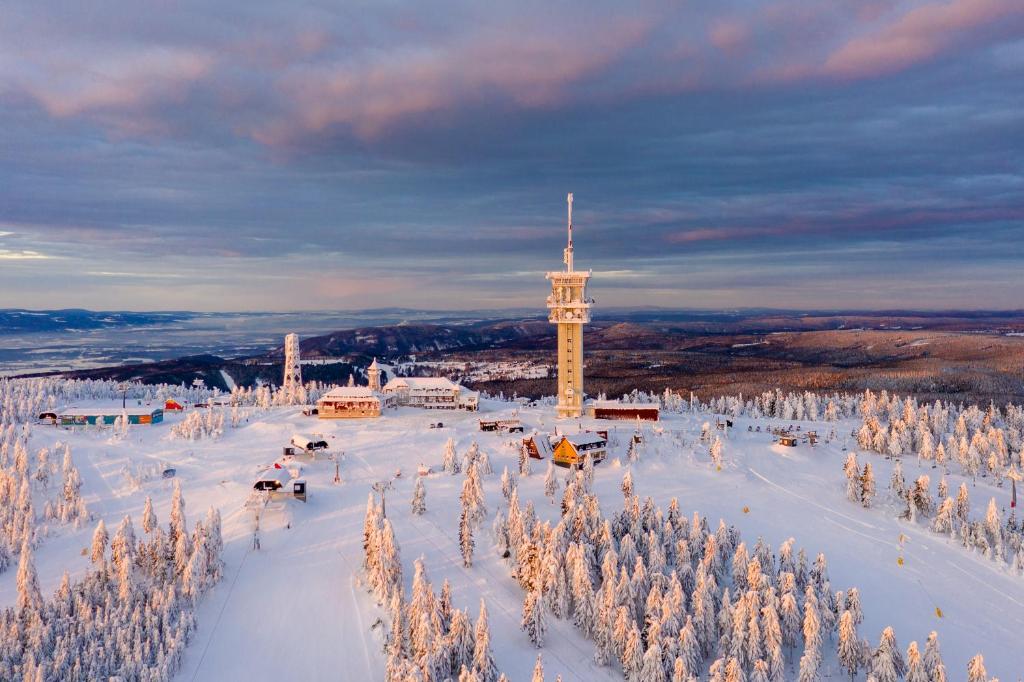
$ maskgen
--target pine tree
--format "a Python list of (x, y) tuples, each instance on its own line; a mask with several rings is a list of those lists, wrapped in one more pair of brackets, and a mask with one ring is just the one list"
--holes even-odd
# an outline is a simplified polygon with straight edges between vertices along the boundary
[(926, 642), (923, 660), (928, 675), (934, 680), (938, 678), (938, 668), (944, 668), (940, 652), (937, 632), (931, 631)]
[(954, 516), (954, 502), (952, 498), (946, 497), (940, 505), (937, 513), (931, 525), (932, 530), (937, 533), (948, 535), (952, 533), (954, 528), (953, 522)]
[(872, 655), (871, 668), (871, 674), (880, 682), (896, 682), (904, 677), (906, 671), (905, 664), (896, 641), (893, 630), (891, 626), (884, 629), (880, 639), (879, 645)]
[(544, 682), (544, 671), (543, 667), (541, 654), (538, 654), (531, 678), (531, 682)]
[(442, 470), (453, 475), (460, 473), (461, 469), (457, 456), (454, 438), (448, 438), (445, 445), (445, 449), (443, 455)]
[(847, 488), (846, 492), (848, 500), (852, 502), (860, 502), (862, 493), (862, 484), (860, 480), (860, 473), (855, 452), (850, 452), (844, 466), (844, 472), (847, 478)]
[(638, 679), (644, 682), (667, 682), (665, 668), (662, 659), (662, 648), (657, 640), (651, 642), (642, 659), (642, 665)]
[(472, 560), (474, 547), (473, 530), (470, 520), (468, 510), (464, 508), (460, 516), (459, 537), (460, 547), (463, 559), (464, 566), (468, 568), (472, 566)]
[(501, 477), (501, 481), (502, 493), (506, 500), (510, 500), (512, 492), (517, 485), (515, 475), (509, 472), (508, 467), (506, 466)]
[(977, 654), (968, 662), (967, 677), (967, 682), (987, 682), (988, 678), (983, 659), (982, 654)]
[(866, 462), (861, 477), (861, 492), (860, 497), (862, 504), (865, 508), (870, 508), (872, 500), (874, 499), (876, 492), (876, 485), (872, 467), (870, 462)]
[(541, 589), (538, 587), (527, 592), (525, 596), (523, 607), (521, 626), (535, 647), (542, 649), (546, 633), (546, 620)]
[(153, 508), (151, 497), (147, 495), (145, 502), (142, 521), (143, 529), (146, 534), (150, 534), (157, 526), (158, 522), (155, 514)]
[[(897, 499), (904, 499), (906, 492), (905, 480), (902, 471), (901, 464), (898, 460), (893, 469), (890, 481), (890, 489)], [(897, 442), (895, 438), (892, 442)]]
[(818, 672), (821, 662), (821, 648), (822, 638), (820, 630), (820, 617), (816, 598), (813, 591), (813, 586), (808, 585), (804, 606), (803, 632), (805, 645), (804, 653), (800, 660), (799, 681), (804, 682), (818, 679)]
[(907, 650), (907, 665), (906, 682), (931, 682), (920, 653), (916, 641), (912, 641)]
[(861, 643), (856, 630), (856, 624), (850, 611), (844, 610), (839, 621), (839, 637), (837, 651), (840, 664), (850, 674), (851, 680), (855, 679), (862, 662), (861, 654), (862, 650)]
[(716, 468), (720, 470), (722, 465), (722, 450), (723, 448), (722, 443), (719, 437), (716, 435), (709, 451), (710, 457)]
[(957, 494), (955, 511), (957, 517), (961, 523), (965, 524), (969, 522), (969, 515), (970, 507), (968, 491), (965, 483), (961, 483)]
[(495, 682), (498, 673), (496, 665), (491, 651), (489, 625), (486, 607), (483, 599), (481, 599), (479, 615), (475, 627), (475, 643), (472, 661), (472, 666), (481, 682)]
[(92, 564), (102, 565), (105, 561), (105, 554), (107, 545), (109, 538), (102, 518), (98, 523), (93, 535), (90, 556)]
[(843, 608), (851, 613), (854, 625), (860, 625), (863, 621), (863, 614), (858, 587), (852, 587), (846, 592)]
[(701, 660), (700, 646), (695, 632), (694, 619), (692, 615), (687, 615), (686, 621), (679, 634), (679, 656), (684, 664), (687, 677), (696, 674)]
[(555, 475), (554, 465), (552, 460), (549, 459), (544, 480), (544, 490), (545, 496), (549, 498), (551, 504), (554, 504), (554, 499), (558, 489), (558, 481)]
[(185, 503), (181, 492), (180, 481), (175, 480), (172, 496), (170, 516), (170, 532), (169, 541), (172, 546), (176, 544), (180, 535), (187, 533), (185, 517)]
[(623, 477), (621, 485), (621, 490), (627, 503), (633, 497), (633, 482), (630, 468), (627, 469)]
[(16, 607), (20, 615), (29, 612), (38, 613), (43, 604), (43, 600), (40, 589), (33, 558), (31, 546), (27, 539), (22, 544), (19, 561), (19, 565), (16, 577), (17, 591)]
[(411, 503), (411, 510), (414, 515), (422, 515), (426, 510), (426, 494), (423, 477), (417, 477), (414, 489), (414, 494)]
[(460, 500), (463, 510), (467, 513), (470, 523), (475, 524), (481, 521), (487, 515), (482, 484), (475, 461), (471, 461), (466, 470), (466, 477), (463, 482)]
[(643, 670), (643, 646), (639, 630), (634, 623), (629, 630), (625, 640), (622, 657), (622, 662), (623, 672), (627, 682), (641, 682)]
[(526, 444), (524, 443), (521, 447), (519, 453), (519, 473), (520, 477), (528, 477), (530, 474), (530, 455)]

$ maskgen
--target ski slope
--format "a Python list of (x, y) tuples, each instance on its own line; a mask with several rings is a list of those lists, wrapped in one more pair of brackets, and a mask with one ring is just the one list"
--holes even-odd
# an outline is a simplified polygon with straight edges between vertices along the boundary
[[(502, 468), (517, 469), (518, 436), (478, 432), (478, 414), (422, 412), (408, 407), (390, 411), (380, 419), (319, 421), (290, 406), (260, 413), (215, 440), (170, 440), (170, 424), (133, 427), (124, 441), (93, 429), (32, 428), (32, 450), (67, 440), (84, 481), (83, 491), (91, 512), (113, 528), (126, 513), (138, 517), (149, 494), (161, 524), (167, 521), (172, 483), (157, 476), (134, 487), (123, 473), (126, 465), (176, 468), (190, 522), (215, 505), (223, 515), (225, 577), (201, 603), (198, 628), (176, 680), (367, 680), (383, 678), (383, 612), (360, 584), (363, 518), (370, 485), (391, 480), (386, 508), (399, 542), (407, 587), (412, 582), (412, 560), (423, 555), (435, 590), (449, 578), (455, 607), (469, 608), (474, 618), (482, 597), (488, 605), (496, 665), (513, 680), (529, 680), (537, 652), (519, 628), (523, 595), (501, 559), (492, 552), (488, 520), (477, 530), (474, 566), (464, 569), (458, 545), (459, 492), (463, 477), (434, 472), (426, 480), (427, 512), (413, 517), (409, 508), (418, 464), (440, 471), (444, 443), (452, 437), (461, 456), (474, 440), (489, 456), (494, 473), (483, 480), (490, 520), (504, 504), (499, 485)], [(968, 658), (982, 652), (989, 675), (1015, 681), (1024, 671), (1019, 635), (1024, 629), (1024, 578), (929, 531), (925, 524), (901, 520), (887, 488), (892, 463), (877, 454), (859, 453), (860, 461), (874, 463), (879, 495), (871, 510), (847, 501), (842, 466), (856, 421), (802, 423), (824, 437), (833, 427), (839, 436), (831, 442), (787, 448), (773, 444), (766, 428), (782, 421), (736, 419), (734, 429), (724, 435), (723, 466), (717, 471), (699, 438), (702, 423), (716, 418), (704, 413), (666, 414), (657, 426), (643, 425), (647, 443), (641, 461), (628, 465), (624, 450), (635, 425), (629, 422), (555, 421), (550, 407), (519, 409), (526, 431), (612, 429), (610, 458), (597, 466), (594, 487), (607, 514), (622, 506), (620, 483), (627, 466), (631, 467), (635, 492), (665, 508), (674, 496), (685, 514), (701, 513), (715, 526), (720, 517), (740, 530), (749, 546), (761, 535), (774, 549), (791, 536), (812, 558), (820, 551), (826, 554), (833, 590), (860, 587), (865, 619), (859, 630), (875, 646), (884, 626), (893, 625), (901, 649), (936, 629), (950, 679), (964, 679)], [(255, 512), (245, 505), (259, 468), (274, 463), (294, 432), (323, 432), (338, 457), (342, 483), (334, 484), (335, 464), (325, 457), (305, 464), (309, 501), (279, 500), (260, 511), (259, 550), (254, 549)], [(546, 674), (566, 680), (622, 680), (619, 668), (593, 664), (593, 646), (570, 623), (551, 618), (543, 654)], [(43, 592), (53, 592), (65, 568), (77, 577), (85, 572), (92, 529), (55, 529), (35, 553)], [(533, 475), (518, 480), (521, 503), (532, 500), (541, 519), (556, 520), (560, 511), (543, 494), (544, 462), (533, 461)], [(1000, 507), (1009, 507), (1009, 491), (983, 480), (967, 482), (975, 515), (994, 497)], [(822, 676), (840, 678), (833, 639), (826, 639)], [(15, 571), (0, 573), (0, 600), (6, 605), (15, 602)], [(516, 405), (483, 400), (486, 416), (509, 416)], [(904, 457), (903, 468), (908, 482), (919, 476), (917, 460)], [(924, 465), (934, 487), (941, 472)], [(962, 479), (950, 474), (949, 489), (955, 491)], [(428, 428), (441, 419), (446, 428)]]

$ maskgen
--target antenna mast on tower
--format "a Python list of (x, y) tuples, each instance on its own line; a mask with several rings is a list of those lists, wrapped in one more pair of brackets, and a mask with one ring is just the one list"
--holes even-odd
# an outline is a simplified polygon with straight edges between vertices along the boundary
[(568, 193), (567, 197), (568, 209), (568, 242), (564, 254), (564, 261), (567, 267), (567, 272), (572, 272), (574, 268), (573, 259), (572, 219), (573, 195), (572, 193)]

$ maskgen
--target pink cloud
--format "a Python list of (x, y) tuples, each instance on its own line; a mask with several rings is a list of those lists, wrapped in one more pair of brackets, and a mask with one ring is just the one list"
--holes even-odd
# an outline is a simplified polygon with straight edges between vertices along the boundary
[(712, 44), (719, 49), (725, 52), (735, 53), (746, 47), (750, 38), (750, 31), (747, 26), (735, 20), (724, 20), (715, 24), (712, 28), (709, 37)]
[(172, 131), (174, 118), (167, 114), (187, 98), (192, 88), (209, 75), (214, 63), (213, 57), (205, 51), (161, 48), (152, 48), (139, 51), (119, 51), (90, 59), (74, 49), (49, 53), (39, 59), (45, 68), (22, 81), (22, 90), (54, 118), (84, 118), (99, 122), (109, 130), (118, 134), (136, 137), (166, 135)]
[(502, 25), (501, 30), (482, 31), (457, 44), (399, 49), (376, 55), (372, 61), (348, 59), (281, 75), (277, 88), (293, 103), (286, 117), (256, 127), (253, 133), (258, 140), (271, 145), (287, 144), (292, 138), (338, 126), (346, 127), (365, 139), (372, 139), (403, 120), (425, 115), (448, 115), (467, 105), (484, 102), (489, 98), (504, 99), (524, 109), (551, 107), (565, 100), (574, 85), (609, 65), (639, 43), (649, 29), (649, 21), (623, 20), (611, 24), (594, 26), (585, 41), (568, 39), (557, 31), (544, 33)]
[(1024, 4), (1017, 0), (953, 0), (949, 2), (928, 4), (908, 11), (889, 24), (869, 33), (851, 39), (829, 55), (822, 70), (827, 75), (860, 78), (893, 72), (933, 58), (950, 47), (980, 39), (982, 30), (1003, 20), (1024, 16)]

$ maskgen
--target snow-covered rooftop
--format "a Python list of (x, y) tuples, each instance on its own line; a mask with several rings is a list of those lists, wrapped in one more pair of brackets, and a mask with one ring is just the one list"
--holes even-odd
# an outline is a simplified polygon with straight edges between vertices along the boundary
[(368, 387), (354, 386), (346, 386), (332, 389), (323, 395), (320, 399), (350, 399), (376, 397), (377, 393)]
[(164, 408), (153, 406), (129, 406), (122, 408), (121, 404), (111, 404), (113, 405), (101, 406), (83, 407), (75, 406), (63, 408), (56, 411), (57, 415), (78, 416), (85, 416), (104, 415), (119, 416), (123, 413), (133, 416), (149, 415)]
[(654, 409), (660, 409), (659, 405), (655, 403), (627, 403), (617, 400), (593, 400), (588, 404), (594, 408), (607, 409), (643, 409), (647, 410)]
[(392, 379), (385, 385), (384, 390), (392, 389), (407, 388), (415, 390), (465, 390), (464, 388), (444, 377), (400, 377)]
[(597, 444), (603, 445), (606, 443), (606, 439), (602, 436), (600, 434), (587, 432), (588, 433), (582, 433), (567, 435), (563, 438), (576, 446), (592, 445)]

